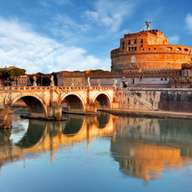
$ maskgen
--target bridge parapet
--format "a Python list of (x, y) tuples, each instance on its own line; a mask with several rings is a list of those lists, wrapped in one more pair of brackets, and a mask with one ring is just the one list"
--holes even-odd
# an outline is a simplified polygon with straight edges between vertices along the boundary
[(76, 87), (72, 86), (70, 87), (68, 86), (0, 86), (0, 91), (5, 91), (12, 90), (10, 91), (30, 90), (84, 90), (88, 89), (93, 90), (108, 90), (115, 89), (114, 87), (110, 86), (106, 87), (108, 86), (89, 86), (91, 87), (83, 86), (74, 86)]

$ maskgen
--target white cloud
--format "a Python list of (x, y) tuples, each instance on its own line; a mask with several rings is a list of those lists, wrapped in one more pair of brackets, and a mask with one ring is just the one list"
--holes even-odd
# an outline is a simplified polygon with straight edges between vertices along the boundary
[(137, 0), (120, 0), (122, 1), (116, 0), (97, 0), (95, 4), (94, 9), (86, 11), (86, 16), (93, 22), (97, 23), (97, 24), (102, 26), (109, 27), (110, 28), (112, 32), (116, 32), (118, 30), (122, 23), (124, 18), (131, 15), (136, 5)]
[(187, 14), (187, 17), (186, 15), (185, 20), (186, 26), (190, 33), (192, 33), (192, 15), (191, 14)]
[(180, 38), (178, 35), (174, 35), (169, 37), (169, 42), (172, 44), (177, 44), (179, 42)]
[(66, 15), (57, 14), (52, 20), (52, 24), (53, 23), (50, 28), (52, 29), (50, 30), (54, 35), (59, 36), (57, 35), (64, 37), (65, 41), (68, 41), (73, 42), (73, 39), (77, 40), (80, 35), (81, 37), (84, 33), (88, 32), (90, 26), (89, 25), (80, 23), (76, 21), (70, 17)]
[(34, 32), (29, 26), (14, 19), (9, 20), (0, 17), (0, 67), (6, 66), (13, 65), (27, 69), (28, 72), (39, 72), (37, 71), (45, 72), (49, 72), (63, 70), (81, 70), (93, 68), (94, 69), (98, 68), (109, 69), (109, 61), (100, 59), (88, 53), (85, 49), (71, 46), (67, 46), (55, 40), (41, 34)]

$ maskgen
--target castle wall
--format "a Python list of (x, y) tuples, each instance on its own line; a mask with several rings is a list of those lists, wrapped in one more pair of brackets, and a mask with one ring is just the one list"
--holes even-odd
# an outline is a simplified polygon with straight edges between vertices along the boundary
[(156, 50), (157, 51), (151, 52), (153, 51), (140, 51), (132, 53), (128, 52), (123, 53), (119, 52), (119, 54), (114, 54), (112, 57), (112, 71), (121, 70), (128, 70), (137, 68), (138, 69), (147, 70), (154, 69), (152, 70), (163, 69), (181, 69), (182, 64), (185, 63), (191, 63), (192, 61), (192, 53), (190, 52), (186, 52), (186, 53), (182, 51), (180, 52), (176, 52), (170, 51), (164, 52)]

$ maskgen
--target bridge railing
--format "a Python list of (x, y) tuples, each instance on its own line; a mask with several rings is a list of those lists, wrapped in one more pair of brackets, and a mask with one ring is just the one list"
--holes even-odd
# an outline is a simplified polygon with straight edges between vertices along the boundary
[(85, 86), (0, 86), (0, 91), (13, 91), (30, 90), (64, 90), (68, 91), (77, 90), (83, 90), (87, 89), (92, 90), (107, 90), (112, 89), (117, 91), (118, 90), (136, 91), (192, 91), (192, 88), (157, 88), (150, 88), (134, 87), (130, 87), (124, 88), (112, 86), (89, 86), (91, 87)]
[(87, 89), (94, 90), (102, 90), (100, 89), (104, 90), (113, 89), (115, 88), (112, 86), (89, 86), (91, 87), (85, 86), (69, 86), (71, 87), (67, 86), (0, 86), (0, 91), (12, 91), (29, 90), (59, 90), (57, 89), (62, 90), (83, 90)]
[(87, 89), (92, 90), (107, 90), (112, 89), (119, 90), (136, 91), (192, 91), (192, 88), (160, 88), (154, 87), (156, 88), (150, 87), (152, 88), (142, 87), (132, 87), (122, 88), (118, 86), (118, 87), (113, 86), (109, 85), (111, 86), (0, 86), (0, 91), (12, 91), (29, 90), (65, 90), (83, 90)]

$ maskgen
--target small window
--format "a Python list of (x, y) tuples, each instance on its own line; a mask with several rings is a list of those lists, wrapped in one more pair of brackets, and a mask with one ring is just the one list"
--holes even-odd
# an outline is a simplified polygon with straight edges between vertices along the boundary
[(125, 47), (125, 43), (123, 41), (122, 43), (122, 49), (126, 48)]
[(183, 50), (187, 52), (190, 51), (186, 48)]
[(130, 39), (128, 42), (128, 45), (132, 44), (131, 43)]
[(172, 47), (170, 47), (166, 48), (170, 51), (172, 51)]
[(137, 42), (136, 38), (134, 41), (135, 45)]
[(179, 47), (175, 50), (179, 51), (183, 50)]
[(143, 44), (143, 39), (141, 39), (141, 44)]

